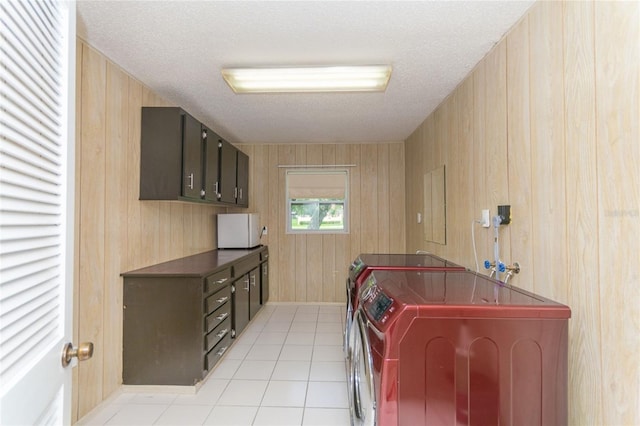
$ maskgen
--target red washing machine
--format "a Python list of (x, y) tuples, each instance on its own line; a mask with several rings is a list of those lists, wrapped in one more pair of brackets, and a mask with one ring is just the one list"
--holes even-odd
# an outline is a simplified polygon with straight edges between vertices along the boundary
[(569, 307), (470, 271), (453, 271), (425, 273), (397, 271), (374, 271), (361, 290), (360, 306), (354, 317), (354, 326), (352, 418), (354, 425), (404, 426), (425, 425), (567, 425), (567, 371)]
[(354, 405), (352, 399), (354, 378), (353, 380), (352, 354), (355, 343), (352, 331), (354, 327), (353, 318), (359, 304), (359, 291), (365, 281), (369, 278), (372, 271), (384, 270), (391, 271), (413, 270), (424, 272), (454, 270), (465, 271), (464, 267), (434, 255), (425, 253), (423, 254), (361, 254), (354, 260), (349, 269), (349, 275), (346, 282), (347, 302), (344, 336), (344, 347), (347, 375), (349, 386), (350, 407), (353, 412)]
[(349, 267), (349, 275), (346, 281), (347, 305), (346, 312), (344, 338), (344, 345), (345, 355), (349, 360), (350, 356), (349, 337), (354, 313), (358, 306), (358, 293), (362, 284), (373, 270), (417, 270), (424, 271), (467, 270), (464, 267), (431, 254), (360, 254)]

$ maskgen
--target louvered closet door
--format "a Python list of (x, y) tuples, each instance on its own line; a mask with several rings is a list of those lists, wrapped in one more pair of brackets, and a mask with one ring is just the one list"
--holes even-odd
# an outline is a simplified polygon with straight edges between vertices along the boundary
[(0, 0), (0, 326), (0, 425), (70, 424), (71, 368), (62, 368), (61, 357), (63, 344), (71, 338), (73, 237), (73, 160), (75, 101), (75, 5), (49, 0), (30, 1)]

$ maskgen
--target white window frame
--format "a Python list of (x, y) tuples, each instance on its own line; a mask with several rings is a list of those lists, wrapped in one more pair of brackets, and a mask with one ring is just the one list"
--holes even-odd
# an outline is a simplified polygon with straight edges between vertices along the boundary
[[(285, 189), (286, 207), (285, 211), (286, 217), (286, 233), (299, 235), (302, 234), (318, 234), (322, 235), (339, 234), (349, 234), (349, 172), (347, 169), (337, 168), (335, 169), (305, 169), (287, 170), (285, 174)], [(343, 229), (292, 229), (292, 208), (293, 200), (290, 196), (289, 177), (293, 175), (344, 175), (344, 198), (335, 200), (340, 200), (343, 207)], [(316, 198), (325, 198), (320, 196)]]

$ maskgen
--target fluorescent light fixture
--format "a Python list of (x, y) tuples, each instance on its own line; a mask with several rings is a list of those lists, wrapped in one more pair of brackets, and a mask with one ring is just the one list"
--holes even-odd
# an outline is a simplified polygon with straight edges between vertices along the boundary
[(337, 92), (360, 91), (384, 91), (390, 78), (392, 68), (388, 65), (368, 65), (366, 66), (333, 66), (289, 68), (282, 67), (266, 68), (231, 68), (222, 70), (223, 78), (235, 93), (279, 93), (294, 92)]

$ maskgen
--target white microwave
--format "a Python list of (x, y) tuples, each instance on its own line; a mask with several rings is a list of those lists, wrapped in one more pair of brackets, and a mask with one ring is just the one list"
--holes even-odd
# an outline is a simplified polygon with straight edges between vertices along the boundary
[(219, 249), (232, 248), (252, 248), (260, 245), (261, 229), (259, 223), (259, 217), (257, 213), (233, 213), (229, 214), (218, 214), (217, 219), (217, 227), (218, 233), (217, 240)]

